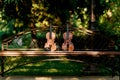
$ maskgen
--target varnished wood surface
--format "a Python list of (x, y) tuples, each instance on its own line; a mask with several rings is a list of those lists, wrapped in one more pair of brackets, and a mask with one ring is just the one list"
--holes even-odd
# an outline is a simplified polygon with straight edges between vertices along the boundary
[(25, 51), (19, 51), (21, 50), (17, 51), (18, 50), (15, 51), (11, 51), (13, 50), (9, 51), (0, 51), (0, 56), (77, 56), (82, 55), (95, 56), (96, 57), (97, 56), (98, 57), (103, 55), (107, 55), (112, 57), (113, 56), (120, 56), (120, 52), (112, 51), (37, 51), (39, 50), (35, 51), (36, 50), (32, 51), (33, 50), (29, 51), (31, 50), (27, 51), (23, 50)]

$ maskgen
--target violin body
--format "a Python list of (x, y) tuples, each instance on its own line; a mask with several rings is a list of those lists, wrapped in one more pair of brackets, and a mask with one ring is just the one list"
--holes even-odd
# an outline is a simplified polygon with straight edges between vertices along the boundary
[(62, 45), (62, 50), (67, 51), (73, 51), (74, 49), (74, 45), (71, 41), (73, 37), (73, 34), (70, 32), (66, 32), (63, 34), (64, 42)]
[(57, 47), (56, 48), (56, 43), (54, 43), (56, 35), (55, 34), (55, 33), (50, 30), (50, 32), (47, 32), (46, 35), (47, 42), (45, 43), (44, 48), (50, 51), (55, 51)]

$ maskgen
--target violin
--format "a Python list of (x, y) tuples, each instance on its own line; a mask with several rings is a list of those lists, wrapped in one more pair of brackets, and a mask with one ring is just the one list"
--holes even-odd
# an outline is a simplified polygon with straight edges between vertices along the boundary
[(62, 45), (62, 50), (67, 51), (73, 51), (74, 49), (74, 45), (71, 41), (73, 37), (73, 35), (70, 31), (69, 33), (68, 25), (67, 23), (67, 32), (64, 33), (63, 36), (64, 41)]
[(54, 43), (55, 39), (56, 36), (54, 32), (52, 32), (52, 26), (50, 24), (50, 31), (46, 33), (46, 37), (47, 41), (44, 46), (45, 49), (49, 51), (55, 51), (57, 47), (56, 48), (56, 43)]

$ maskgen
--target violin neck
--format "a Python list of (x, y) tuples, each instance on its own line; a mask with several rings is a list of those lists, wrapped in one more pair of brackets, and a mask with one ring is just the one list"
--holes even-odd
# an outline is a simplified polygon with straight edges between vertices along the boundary
[(50, 40), (52, 37), (52, 26), (50, 24)]
[(67, 34), (66, 38), (68, 41), (69, 37), (69, 27), (67, 23)]

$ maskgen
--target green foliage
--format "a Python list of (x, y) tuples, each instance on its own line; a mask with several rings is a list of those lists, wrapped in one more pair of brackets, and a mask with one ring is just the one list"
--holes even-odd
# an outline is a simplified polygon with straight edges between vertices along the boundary
[(19, 1), (22, 1), (20, 0), (4, 0), (4, 3), (7, 4), (13, 3), (18, 4)]
[(119, 20), (120, 22), (120, 16), (119, 12), (120, 10), (119, 5), (120, 7), (120, 1), (118, 0), (116, 0), (114, 3), (114, 0), (105, 0), (107, 1), (106, 4), (110, 5), (108, 6), (107, 7), (103, 12), (103, 16), (102, 14), (99, 18), (99, 23), (98, 23), (100, 27), (100, 29), (103, 31), (107, 31), (105, 32), (111, 35), (120, 35), (119, 30), (120, 32), (120, 25)]
[[(74, 14), (69, 15), (71, 16), (70, 21), (71, 19), (71, 24), (75, 27), (81, 28), (85, 27), (83, 28), (88, 28), (89, 23), (88, 25), (89, 21), (89, 17), (88, 19), (89, 15), (87, 13), (87, 8), (80, 9), (79, 7), (77, 8), (81, 10), (80, 11), (79, 13), (75, 12), (74, 13)], [(81, 19), (79, 15), (83, 15), (83, 17)]]
[[(66, 24), (66, 21), (69, 20), (70, 20), (74, 27), (81, 27), (88, 28), (88, 26), (89, 16), (87, 12), (88, 12), (88, 8), (85, 6), (87, 6), (89, 2), (87, 1), (82, 0), (81, 2), (79, 1), (69, 0), (71, 1), (63, 0), (51, 0), (53, 1), (45, 0), (46, 1), (40, 0), (24, 0), (26, 1), (18, 0), (2, 0), (2, 3), (0, 4), (4, 5), (1, 7), (1, 14), (2, 12), (1, 19), (2, 21), (0, 25), (2, 27), (2, 31), (3, 31), (7, 34), (15, 34), (19, 32), (28, 28), (29, 24), (32, 22), (34, 23), (36, 27), (45, 27), (49, 25), (50, 24), (57, 25), (59, 25), (57, 26)], [(79, 5), (81, 4), (86, 4), (84, 5)], [(57, 4), (54, 4), (55, 3)], [(6, 27), (3, 27), (4, 26)]]
[[(85, 28), (83, 29), (89, 28), (90, 24), (90, 18), (91, 10), (90, 8), (91, 4), (91, 0), (68, 0), (70, 1), (66, 0), (1, 0), (0, 10), (0, 28), (1, 32), (3, 32), (8, 35), (16, 34), (17, 33), (24, 30), (30, 26), (29, 24), (32, 23), (36, 24), (35, 25), (35, 27), (40, 27), (47, 28), (49, 24), (57, 25), (60, 26), (66, 24), (66, 21), (70, 21), (73, 26), (79, 28)], [(109, 36), (120, 36), (120, 13), (119, 15), (120, 9), (120, 1), (118, 0), (94, 0), (95, 2), (95, 8), (94, 12), (96, 17), (97, 26), (99, 29), (99, 30), (103, 32)], [(82, 30), (78, 32), (75, 32), (75, 36), (76, 34), (79, 36), (80, 36), (80, 32), (84, 32), (82, 34), (86, 33)], [(116, 44), (118, 43), (119, 45), (119, 41), (116, 40)]]
[[(58, 25), (65, 24), (68, 19), (69, 21), (71, 16), (72, 16), (75, 18), (72, 20), (74, 24), (74, 26), (79, 26), (79, 24), (84, 27), (88, 26), (88, 20), (89, 20), (87, 12), (86, 14), (87, 7), (85, 6), (87, 6), (89, 2), (87, 1), (82, 0), (81, 2), (72, 0), (69, 1), (65, 0), (58, 0), (60, 1), (54, 0), (51, 1), (47, 0), (46, 1), (40, 0), (41, 1), (37, 0), (28, 0), (24, 1), (18, 0), (6, 0), (2, 1), (3, 6), (2, 10), (4, 10), (4, 14), (5, 14), (4, 18), (8, 21), (12, 19), (17, 19), (21, 21), (25, 24), (29, 24), (31, 19), (36, 25), (36, 27), (45, 26), (43, 25), (48, 26), (52, 21), (52, 24), (56, 24)], [(83, 15), (83, 17), (78, 16), (80, 15)], [(84, 5), (79, 5), (81, 4), (86, 4)], [(69, 12), (72, 11), (72, 14)], [(26, 2), (29, 1), (29, 3)], [(88, 18), (87, 20), (85, 19)], [(57, 4), (54, 4), (55, 3)]]
[(37, 3), (38, 2), (32, 4), (31, 12), (31, 16), (35, 23), (36, 27), (46, 26), (50, 25), (48, 24), (50, 19), (53, 19), (53, 23), (57, 22), (54, 20), (56, 20), (54, 16), (51, 14), (47, 13), (47, 9), (49, 8), (44, 8), (43, 2), (41, 5), (39, 2)]
[[(119, 43), (120, 35), (120, 16), (119, 11), (120, 13), (120, 6), (119, 8), (120, 4), (120, 1), (118, 0), (104, 0), (106, 1), (102, 0), (101, 0), (101, 4), (107, 5), (106, 6), (106, 7), (103, 12), (103, 14), (99, 16), (98, 24), (99, 26), (99, 30), (103, 32), (107, 35), (110, 36), (114, 36), (115, 39), (113, 39), (115, 42), (115, 49), (118, 50), (120, 49), (119, 47), (120, 45), (119, 46), (120, 42)], [(104, 2), (106, 3), (103, 3)]]

